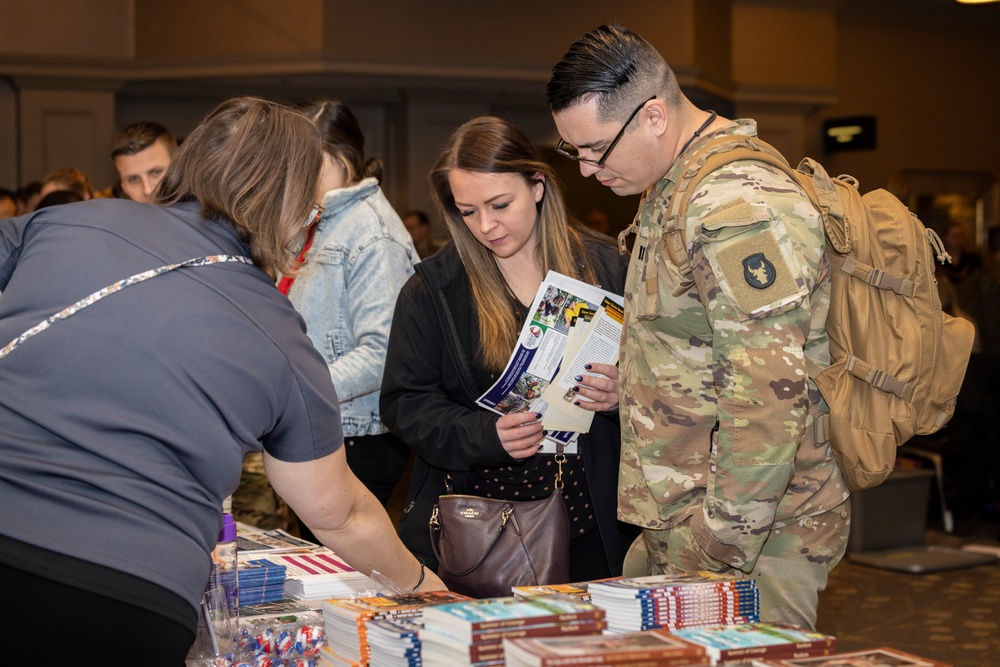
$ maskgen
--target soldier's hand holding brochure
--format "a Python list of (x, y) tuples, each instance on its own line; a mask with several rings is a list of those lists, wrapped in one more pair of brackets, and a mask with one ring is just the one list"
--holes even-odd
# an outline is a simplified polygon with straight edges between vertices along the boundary
[(575, 404), (589, 400), (574, 391), (577, 376), (593, 375), (584, 365), (595, 363), (617, 364), (622, 325), (623, 297), (550, 270), (538, 289), (512, 355), (499, 379), (476, 403), (501, 415), (516, 412), (540, 412), (546, 433), (541, 452), (555, 454), (557, 442), (562, 444), (566, 453), (577, 453), (576, 442), (579, 434), (588, 432), (594, 413)]

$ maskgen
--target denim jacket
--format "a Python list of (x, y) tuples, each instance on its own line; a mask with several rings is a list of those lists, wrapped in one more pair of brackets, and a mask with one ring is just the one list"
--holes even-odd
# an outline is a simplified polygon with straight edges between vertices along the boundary
[(397, 295), (419, 259), (409, 234), (374, 178), (367, 178), (356, 185), (327, 192), (323, 203), (325, 209), (303, 267), (289, 291), (289, 298), (306, 322), (308, 336), (326, 360), (341, 403), (341, 416), (345, 437), (371, 435), (386, 431), (379, 418), (379, 397), (390, 327)]

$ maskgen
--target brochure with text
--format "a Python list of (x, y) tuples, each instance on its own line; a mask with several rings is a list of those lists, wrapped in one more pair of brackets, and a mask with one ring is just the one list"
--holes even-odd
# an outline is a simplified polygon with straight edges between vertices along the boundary
[(577, 453), (576, 441), (580, 433), (588, 431), (594, 414), (572, 403), (586, 400), (573, 394), (574, 377), (590, 373), (582, 367), (587, 363), (617, 363), (621, 324), (622, 297), (551, 270), (538, 289), (508, 364), (495, 384), (478, 399), (477, 405), (501, 414), (536, 412), (542, 414), (542, 424), (547, 432), (541, 453), (556, 454), (558, 442), (566, 453)]

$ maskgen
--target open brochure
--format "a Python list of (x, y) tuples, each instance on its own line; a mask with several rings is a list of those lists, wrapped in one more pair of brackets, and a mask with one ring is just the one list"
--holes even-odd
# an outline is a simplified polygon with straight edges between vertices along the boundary
[(622, 323), (623, 299), (619, 296), (551, 270), (538, 289), (512, 355), (499, 379), (477, 401), (478, 405), (501, 414), (516, 412), (535, 412), (543, 414), (542, 424), (547, 432), (541, 453), (555, 454), (560, 443), (565, 453), (576, 453), (579, 434), (589, 432), (594, 413), (574, 404), (588, 400), (572, 392), (576, 376), (593, 375), (583, 367), (589, 363), (617, 364)]
[(309, 551), (319, 548), (318, 544), (296, 537), (281, 529), (266, 530), (241, 522), (237, 522), (237, 544), (238, 554), (241, 559), (246, 559), (258, 557), (262, 554), (267, 554)]

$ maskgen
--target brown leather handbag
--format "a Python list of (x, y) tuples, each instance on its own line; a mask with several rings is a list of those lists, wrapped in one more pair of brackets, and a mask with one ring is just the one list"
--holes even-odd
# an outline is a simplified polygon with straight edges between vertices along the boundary
[(556, 458), (558, 470), (553, 492), (548, 498), (534, 501), (513, 501), (450, 493), (439, 497), (429, 522), (431, 544), (439, 564), (438, 574), (450, 590), (478, 598), (509, 596), (513, 586), (569, 583), (569, 520), (562, 494), (562, 464), (566, 457), (560, 454)]

